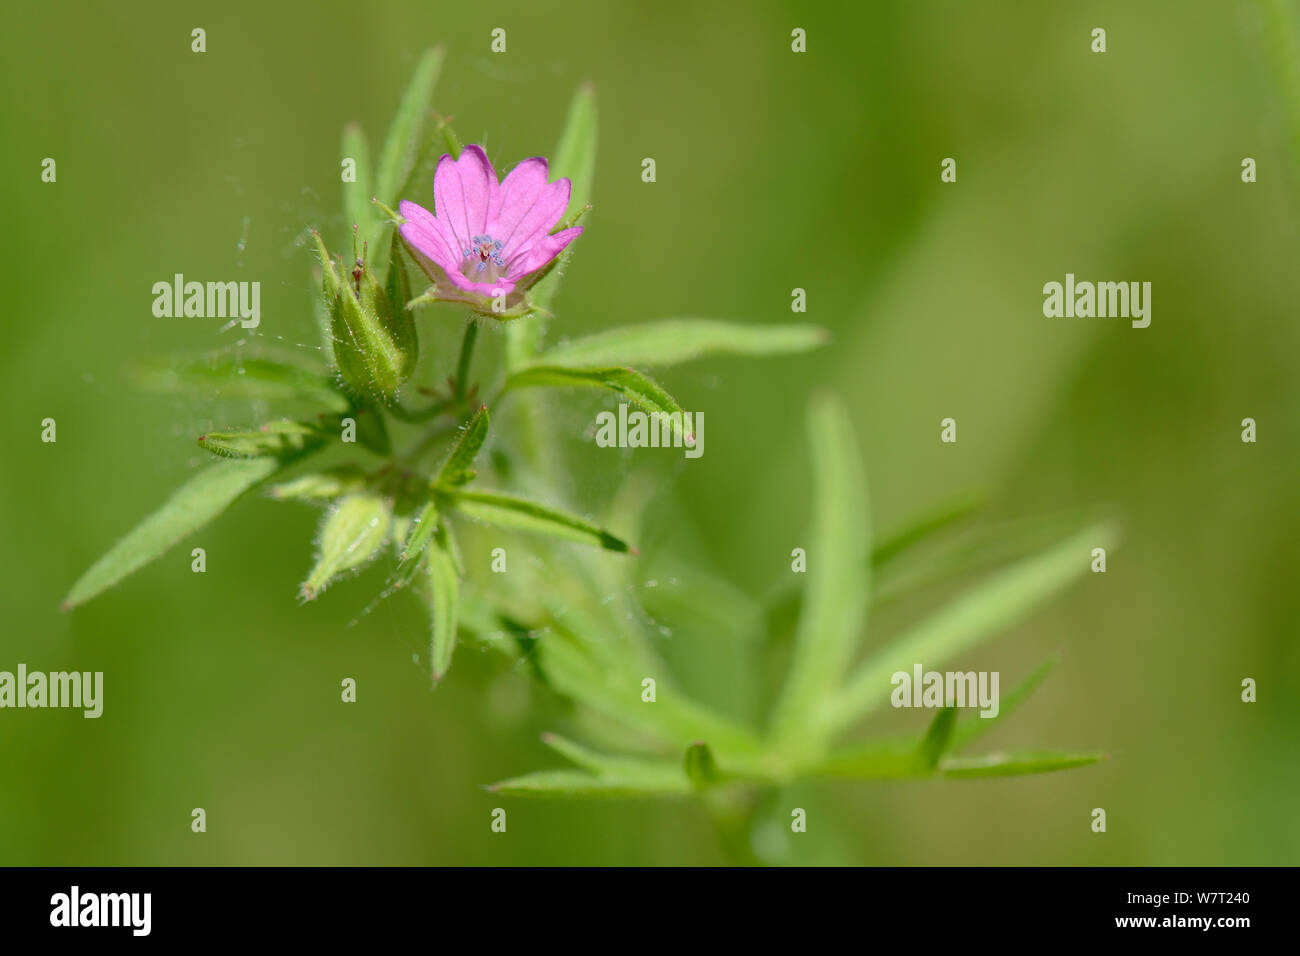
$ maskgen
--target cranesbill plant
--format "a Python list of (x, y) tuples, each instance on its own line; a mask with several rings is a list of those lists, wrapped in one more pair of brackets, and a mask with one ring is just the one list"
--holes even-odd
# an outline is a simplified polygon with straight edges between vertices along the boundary
[[(907, 569), (904, 555), (966, 513), (962, 508), (924, 521), (872, 548), (865, 483), (847, 415), (833, 397), (819, 397), (808, 412), (814, 512), (805, 589), (779, 588), (764, 613), (739, 615), (771, 638), (793, 630), (778, 694), (766, 717), (747, 722), (703, 704), (677, 689), (655, 643), (636, 565), (636, 487), (619, 496), (608, 519), (598, 522), (564, 499), (552, 419), (539, 413), (539, 390), (601, 389), (646, 412), (682, 416), (674, 396), (644, 371), (721, 353), (761, 356), (812, 350), (827, 339), (814, 325), (757, 326), (710, 320), (666, 320), (545, 346), (543, 329), (587, 210), (596, 151), (596, 101), (589, 87), (577, 91), (553, 157), (525, 159), (501, 180), (482, 146), (462, 145), (451, 126), (429, 109), (443, 54), (432, 50), (422, 58), (374, 167), (360, 129), (344, 130), (344, 154), (357, 164), (357, 180), (344, 193), (352, 249), (347, 260), (331, 255), (321, 234), (311, 232), (321, 271), (317, 312), (327, 366), (313, 368), (260, 357), (217, 355), (163, 367), (149, 377), (154, 385), (306, 406), (314, 411), (199, 437), (198, 444), (216, 457), (88, 570), (70, 589), (64, 608), (81, 604), (122, 580), (253, 491), (323, 507), (312, 565), (301, 584), (301, 600), (316, 600), (333, 582), (389, 555), (388, 592), (412, 590), (429, 610), (431, 676), (443, 680), (460, 639), (501, 654), (587, 714), (586, 729), (609, 744), (604, 751), (553, 734), (543, 739), (576, 768), (536, 771), (492, 786), (499, 793), (536, 796), (699, 796), (713, 810), (728, 843), (746, 855), (733, 822), (754, 808), (754, 795), (806, 778), (968, 777), (1042, 772), (1091, 763), (1102, 756), (1092, 752), (998, 753), (965, 758), (953, 754), (1008, 715), (1043, 675), (1041, 670), (1003, 701), (998, 718), (959, 720), (953, 708), (941, 710), (926, 735), (850, 746), (840, 740), (886, 698), (890, 674), (920, 661), (935, 665), (997, 632), (1087, 568), (1078, 556), (1106, 530), (1094, 528), (1011, 565), (863, 661), (857, 661), (868, 609), (945, 573), (942, 561)], [(459, 541), (485, 532), (533, 535), (543, 561), (511, 570), (509, 587), (467, 570)], [(444, 385), (414, 382), (425, 315), (468, 308), (460, 350), (445, 363)], [(475, 347), (481, 322), (504, 323), (503, 366), (486, 376), (473, 374)], [(717, 594), (700, 590), (684, 613), (706, 618)], [(735, 656), (767, 652), (764, 641), (736, 642)]]

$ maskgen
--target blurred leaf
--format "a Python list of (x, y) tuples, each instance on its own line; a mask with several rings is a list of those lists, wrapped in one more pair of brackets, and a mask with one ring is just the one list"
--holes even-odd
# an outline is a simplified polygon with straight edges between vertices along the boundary
[(223, 355), (209, 359), (178, 363), (171, 361), (147, 363), (136, 371), (135, 380), (143, 387), (166, 392), (196, 392), (206, 397), (239, 398), (276, 402), (300, 400), (310, 402), (329, 412), (342, 412), (348, 408), (347, 399), (336, 389), (328, 375), (283, 362)]
[(386, 542), (392, 518), (391, 504), (378, 494), (364, 492), (345, 496), (326, 512), (322, 519), (318, 537), (316, 562), (301, 588), (303, 600), (313, 600), (333, 581), (343, 574), (363, 567), (375, 557)]
[(353, 159), (356, 170), (356, 181), (342, 183), (345, 216), (348, 224), (357, 226), (359, 234), (363, 239), (370, 240), (377, 234), (378, 217), (376, 207), (371, 203), (375, 182), (368, 143), (360, 126), (355, 123), (348, 123), (344, 129), (342, 139), (342, 155), (344, 159)]
[(556, 345), (538, 356), (531, 364), (568, 367), (631, 366), (648, 367), (674, 365), (712, 354), (736, 355), (758, 357), (807, 351), (828, 343), (829, 333), (815, 325), (756, 325), (704, 319), (669, 319), (643, 325), (612, 329)]
[(722, 780), (711, 750), (704, 742), (696, 742), (686, 749), (684, 761), (684, 769), (688, 778), (697, 789), (702, 789), (717, 784)]
[(832, 732), (869, 713), (886, 700), (891, 675), (920, 661), (933, 668), (953, 655), (1001, 631), (1077, 577), (1088, 571), (1090, 550), (1099, 543), (1109, 543), (1115, 535), (1107, 527), (1093, 527), (1057, 545), (1054, 549), (999, 573), (904, 634), (858, 669), (843, 691), (827, 702), (821, 713), (823, 724)]
[(1051, 671), (1055, 663), (1055, 659), (1049, 659), (1037, 668), (1029, 677), (1000, 699), (998, 714), (993, 717), (982, 717), (977, 714), (960, 721), (954, 733), (950, 749), (956, 751), (988, 731), (1012, 713), (1032, 694)]
[(656, 774), (625, 774), (611, 773), (599, 776), (578, 770), (559, 770), (541, 771), (512, 778), (490, 786), (488, 791), (510, 796), (564, 798), (628, 798), (684, 795), (691, 792), (691, 785), (680, 768), (666, 764), (662, 771)]
[(957, 711), (955, 706), (946, 706), (935, 716), (918, 749), (918, 758), (922, 765), (931, 769), (936, 767), (941, 757), (949, 748), (956, 722)]
[(489, 524), (513, 530), (525, 531), (602, 547), (617, 552), (627, 552), (630, 548), (624, 541), (583, 519), (529, 500), (505, 494), (459, 490), (451, 495), (458, 511)]
[(1038, 752), (998, 752), (979, 757), (967, 758), (951, 757), (944, 760), (939, 768), (946, 777), (963, 778), (1022, 775), (1051, 772), (1083, 766), (1108, 759), (1108, 755), (1104, 753)]
[[(568, 210), (581, 210), (591, 199), (597, 143), (597, 120), (594, 88), (584, 83), (575, 93), (570, 104), (564, 129), (547, 169), (552, 180), (568, 177), (572, 183)], [(506, 367), (510, 371), (520, 368), (536, 354), (542, 330), (540, 319), (536, 318), (530, 322), (513, 322), (506, 325)], [(561, 253), (558, 261), (529, 289), (529, 298), (537, 310), (544, 312), (550, 308), (572, 253), (572, 245)]]
[(983, 507), (983, 498), (968, 497), (945, 505), (913, 522), (877, 545), (871, 555), (872, 568), (880, 568), (914, 546), (968, 517)]
[(425, 51), (418, 63), (389, 130), (381, 151), (375, 182), (375, 196), (388, 205), (396, 207), (398, 189), (406, 179), (416, 159), (430, 111), (432, 95), (443, 62), (444, 50), (440, 47)]
[(548, 366), (532, 366), (510, 375), (505, 389), (532, 387), (596, 387), (609, 389), (625, 397), (629, 402), (650, 413), (682, 414), (682, 410), (675, 400), (660, 386), (646, 375), (629, 368), (605, 368), (579, 369)]
[(813, 469), (813, 525), (807, 555), (805, 592), (787, 679), (773, 718), (772, 734), (784, 752), (801, 751), (805, 759), (823, 743), (809, 744), (822, 731), (813, 718), (820, 703), (838, 691), (862, 631), (870, 588), (867, 557), (871, 548), (866, 486), (851, 420), (840, 402), (823, 394), (810, 405), (808, 419), (810, 462)]
[(312, 502), (329, 501), (364, 488), (368, 479), (364, 470), (354, 465), (343, 465), (309, 474), (271, 486), (268, 490), (269, 496), (278, 500), (298, 500)]
[(934, 767), (927, 767), (917, 742), (915, 738), (905, 741), (877, 741), (833, 753), (807, 772), (810, 776), (843, 779), (901, 779), (929, 774), (934, 771)]
[(240, 459), (266, 457), (288, 459), (318, 447), (326, 441), (326, 436), (318, 425), (285, 420), (266, 424), (256, 431), (234, 432), (209, 432), (198, 437), (197, 441), (204, 449), (219, 457)]
[(439, 524), (428, 551), (428, 565), (431, 588), (431, 657), (434, 682), (439, 681), (449, 669), (455, 646), (458, 619), (459, 577), (453, 545), (450, 541), (445, 525)]
[(352, 411), (351, 417), (356, 425), (355, 439), (358, 443), (381, 456), (389, 456), (393, 450), (384, 415), (374, 406), (361, 401)]
[(212, 464), (200, 471), (181, 487), (159, 508), (119, 541), (78, 579), (64, 599), (64, 610), (80, 605), (118, 582), (137, 569), (160, 555), (189, 534), (204, 526), (247, 491), (274, 473), (280, 466), (279, 460), (267, 458)]
[(448, 458), (434, 481), (434, 485), (441, 489), (450, 491), (468, 483), (475, 477), (476, 473), (471, 467), (487, 436), (490, 422), (487, 406), (483, 405), (461, 429)]

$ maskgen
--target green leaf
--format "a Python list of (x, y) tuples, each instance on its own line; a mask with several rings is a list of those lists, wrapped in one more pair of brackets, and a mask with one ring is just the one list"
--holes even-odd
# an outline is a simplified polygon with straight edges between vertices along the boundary
[(332, 412), (343, 412), (348, 406), (347, 399), (335, 388), (328, 375), (283, 362), (221, 355), (209, 359), (177, 363), (173, 361), (146, 364), (137, 370), (135, 378), (142, 387), (170, 393), (194, 391), (208, 398), (239, 398), (271, 402), (306, 401)]
[(431, 588), (431, 657), (434, 682), (440, 681), (449, 668), (455, 646), (458, 618), (459, 578), (454, 550), (445, 525), (440, 523), (428, 551), (428, 565)]
[(457, 510), (469, 517), (503, 528), (540, 534), (560, 539), (595, 545), (617, 552), (630, 551), (628, 544), (610, 533), (579, 517), (525, 499), (503, 494), (460, 490), (451, 495)]
[(970, 516), (983, 506), (983, 499), (971, 496), (952, 502), (918, 519), (878, 544), (872, 552), (871, 563), (874, 568), (881, 568), (914, 546)]
[(682, 410), (675, 400), (660, 386), (646, 375), (629, 368), (598, 368), (580, 369), (551, 366), (532, 366), (511, 375), (506, 384), (506, 390), (528, 387), (597, 387), (612, 390), (647, 412), (682, 416)]
[(932, 769), (936, 767), (943, 754), (949, 749), (957, 719), (957, 710), (955, 706), (947, 706), (940, 711), (932, 722), (918, 749), (918, 758), (925, 767)]
[(693, 744), (687, 749), (684, 760), (684, 769), (687, 776), (696, 788), (701, 789), (715, 785), (720, 782), (721, 776), (709, 746), (701, 741)]
[(627, 366), (649, 367), (674, 365), (712, 354), (736, 355), (758, 357), (808, 351), (827, 343), (829, 335), (826, 330), (814, 325), (754, 325), (705, 319), (669, 319), (637, 326), (617, 328), (562, 343), (547, 350), (530, 364), (570, 367)]
[[(584, 83), (575, 93), (571, 101), (563, 131), (548, 168), (551, 180), (566, 177), (571, 181), (571, 193), (566, 219), (575, 211), (580, 211), (589, 203), (592, 192), (597, 144), (597, 118), (594, 87)], [(506, 363), (508, 371), (520, 368), (536, 353), (541, 334), (540, 321), (508, 323), (506, 327)], [(572, 254), (572, 246), (562, 252), (556, 264), (529, 289), (529, 298), (535, 308), (544, 314), (548, 310), (558, 291), (561, 278)]]
[(849, 414), (837, 400), (823, 394), (810, 405), (808, 420), (811, 462), (813, 469), (813, 525), (807, 555), (805, 593), (796, 633), (789, 674), (773, 720), (773, 735), (786, 755), (815, 756), (824, 744), (814, 715), (821, 702), (838, 691), (851, 660), (865, 620), (870, 583), (866, 571), (871, 547), (866, 485)]
[(118, 582), (212, 520), (243, 494), (280, 468), (278, 460), (266, 458), (213, 464), (200, 471), (181, 487), (159, 508), (119, 541), (78, 579), (63, 601), (64, 610), (80, 605)]
[(988, 731), (1016, 710), (1032, 694), (1051, 671), (1055, 663), (1055, 659), (1049, 659), (1041, 665), (1024, 681), (1018, 685), (1008, 694), (1000, 698), (997, 716), (983, 717), (978, 714), (973, 715), (959, 722), (953, 736), (949, 749), (955, 751), (960, 749)]
[(471, 467), (487, 436), (490, 422), (487, 405), (483, 405), (462, 428), (447, 460), (442, 467), (434, 482), (435, 487), (445, 490), (452, 490), (470, 482), (477, 474)]
[(821, 721), (828, 730), (837, 730), (873, 711), (887, 699), (892, 673), (909, 669), (918, 661), (931, 668), (1016, 622), (1036, 605), (1088, 571), (1091, 548), (1114, 538), (1114, 534), (1107, 526), (1092, 527), (1058, 544), (1054, 549), (1005, 570), (914, 627), (862, 666), (855, 673), (844, 689), (822, 707)]
[(946, 777), (965, 778), (1007, 776), (1045, 773), (1088, 765), (1108, 758), (1109, 754), (1093, 752), (998, 752), (982, 756), (970, 758), (952, 757), (945, 759), (939, 768)]
[(210, 432), (200, 436), (197, 440), (201, 447), (219, 457), (242, 459), (248, 458), (271, 457), (287, 460), (318, 447), (327, 440), (321, 428), (313, 424), (286, 420), (265, 424), (257, 431), (233, 432)]
[(418, 63), (389, 130), (381, 152), (375, 182), (375, 195), (386, 204), (394, 206), (399, 198), (396, 194), (414, 164), (429, 116), (431, 99), (443, 61), (444, 50), (440, 47), (425, 51)]
[(361, 490), (366, 486), (367, 476), (363, 469), (353, 465), (344, 465), (305, 475), (271, 486), (268, 490), (269, 497), (279, 500), (295, 500), (311, 502), (329, 501), (347, 494)]
[(572, 185), (568, 214), (585, 207), (590, 200), (594, 175), (597, 143), (597, 118), (594, 86), (584, 83), (575, 93), (571, 101), (562, 135), (549, 167), (551, 179), (568, 177)]
[(371, 166), (369, 146), (359, 124), (351, 123), (344, 127), (342, 139), (342, 155), (344, 159), (353, 159), (356, 169), (356, 181), (342, 183), (345, 215), (348, 222), (357, 226), (359, 234), (363, 239), (372, 240), (377, 232), (378, 218), (375, 207), (370, 201), (374, 193), (374, 171)]
[(401, 565), (413, 564), (424, 551), (431, 540), (438, 525), (438, 511), (435, 503), (429, 502), (423, 506), (418, 517), (410, 529), (410, 533), (399, 559)]
[(879, 779), (901, 779), (932, 774), (936, 768), (927, 764), (916, 741), (912, 739), (905, 741), (886, 741), (874, 742), (832, 754), (813, 767), (806, 771), (810, 776), (827, 778), (868, 780)]
[(550, 770), (526, 774), (491, 785), (489, 791), (509, 796), (563, 798), (627, 798), (672, 796), (689, 794), (693, 788), (680, 768), (673, 767), (671, 772), (666, 769), (662, 774), (651, 777), (638, 775), (627, 776), (615, 775), (598, 776), (578, 770)]
[(304, 600), (313, 600), (332, 582), (345, 573), (357, 570), (369, 563), (378, 553), (387, 540), (392, 520), (391, 505), (385, 498), (373, 493), (363, 492), (343, 497), (323, 516), (318, 537), (316, 563), (301, 587), (301, 595)]

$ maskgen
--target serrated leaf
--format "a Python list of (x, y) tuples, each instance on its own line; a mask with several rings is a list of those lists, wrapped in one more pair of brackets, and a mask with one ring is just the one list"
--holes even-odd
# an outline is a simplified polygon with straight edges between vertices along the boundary
[(1091, 548), (1114, 537), (1106, 527), (1094, 527), (1070, 538), (1045, 553), (1012, 566), (967, 592), (964, 596), (915, 626), (859, 668), (843, 690), (822, 707), (821, 723), (829, 730), (836, 730), (873, 711), (886, 700), (891, 675), (920, 661), (931, 668), (1016, 622), (1024, 613), (1088, 571)]
[(1107, 759), (1109, 755), (1097, 752), (1022, 752), (999, 752), (977, 757), (949, 757), (942, 762), (939, 768), (945, 777), (964, 778), (1008, 776), (1044, 773), (1084, 766)]
[(303, 475), (289, 481), (271, 486), (268, 490), (269, 496), (277, 500), (295, 500), (311, 502), (329, 501), (363, 489), (367, 481), (366, 473), (361, 468), (351, 465), (343, 465), (317, 472)]
[(612, 390), (646, 412), (680, 416), (684, 413), (674, 398), (649, 377), (631, 368), (567, 368), (555, 366), (531, 366), (510, 376), (506, 385), (507, 390), (528, 387), (594, 387)]
[(503, 528), (540, 534), (561, 539), (596, 545), (612, 551), (625, 552), (630, 550), (626, 542), (586, 520), (529, 500), (499, 493), (458, 490), (450, 496), (457, 510), (469, 517)]
[(348, 406), (346, 398), (335, 388), (328, 375), (284, 362), (222, 355), (205, 360), (149, 363), (136, 370), (135, 379), (142, 387), (172, 393), (192, 391), (210, 398), (240, 398), (272, 402), (301, 401), (310, 402), (329, 412), (343, 412)]
[(363, 492), (345, 496), (326, 512), (322, 519), (318, 536), (316, 563), (301, 587), (302, 599), (313, 600), (331, 583), (342, 575), (365, 566), (377, 555), (387, 540), (392, 519), (391, 505), (386, 499), (374, 493)]
[(433, 678), (436, 682), (445, 675), (450, 665), (455, 646), (458, 622), (459, 578), (453, 544), (449, 540), (446, 526), (440, 523), (428, 548), (428, 566), (431, 589), (431, 655)]
[(81, 604), (115, 584), (137, 569), (160, 555), (189, 534), (204, 526), (243, 494), (278, 470), (280, 462), (269, 458), (217, 463), (204, 468), (173, 493), (165, 503), (120, 540), (78, 579), (62, 603), (65, 610)]
[(232, 432), (209, 432), (196, 439), (202, 448), (219, 457), (241, 459), (250, 458), (271, 457), (287, 460), (319, 447), (327, 440), (319, 426), (308, 423), (287, 421), (269, 423), (254, 431)]
[(475, 458), (485, 442), (489, 428), (490, 420), (487, 406), (483, 404), (461, 430), (447, 460), (442, 467), (434, 482), (436, 487), (446, 490), (453, 490), (471, 481), (476, 474), (472, 468)]
[(787, 680), (775, 712), (772, 730), (779, 747), (788, 754), (799, 750), (805, 759), (824, 744), (815, 714), (822, 701), (839, 690), (865, 622), (870, 583), (865, 573), (871, 548), (866, 486), (851, 420), (840, 402), (824, 394), (810, 405), (808, 417), (810, 460), (813, 470), (813, 524), (807, 555), (805, 590)]
[(669, 319), (637, 326), (612, 329), (557, 345), (545, 351), (529, 364), (571, 367), (631, 366), (648, 367), (675, 365), (713, 354), (759, 357), (804, 352), (829, 342), (829, 332), (815, 325), (756, 325), (705, 319)]

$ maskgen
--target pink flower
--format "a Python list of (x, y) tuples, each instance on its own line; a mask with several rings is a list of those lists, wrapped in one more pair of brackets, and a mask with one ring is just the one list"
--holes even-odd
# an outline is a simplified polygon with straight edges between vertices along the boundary
[(436, 168), (433, 186), (436, 214), (413, 202), (403, 200), (398, 208), (404, 220), (399, 229), (407, 249), (434, 283), (433, 298), (467, 302), (485, 311), (490, 309), (491, 300), (503, 295), (508, 309), (524, 302), (524, 291), (581, 231), (579, 226), (551, 234), (568, 207), (571, 185), (567, 177), (549, 184), (547, 159), (536, 157), (522, 161), (500, 182), (482, 147), (466, 145), (458, 160), (443, 154)]

